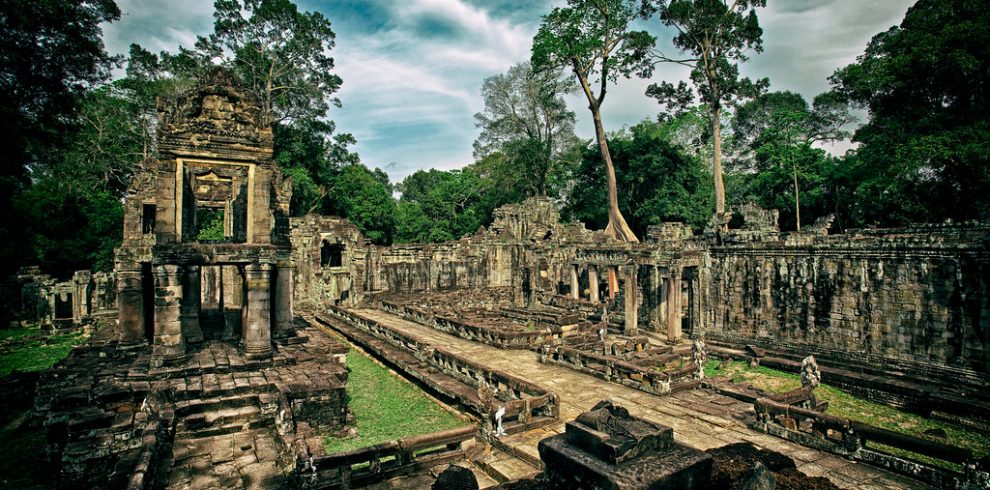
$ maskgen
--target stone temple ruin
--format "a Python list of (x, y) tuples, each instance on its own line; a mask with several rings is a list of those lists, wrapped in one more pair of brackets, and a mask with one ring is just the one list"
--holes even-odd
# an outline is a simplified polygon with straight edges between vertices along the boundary
[[(779, 231), (775, 213), (745, 206), (741, 229), (725, 229), (721, 218), (699, 236), (678, 222), (653, 226), (643, 243), (615, 243), (579, 224), (561, 223), (552, 202), (536, 199), (498, 209), (492, 227), (460, 240), (437, 244), (371, 245), (348, 220), (329, 216), (288, 217), (291, 184), (272, 163), (272, 132), (259, 124), (256, 102), (220, 71), (204, 79), (191, 95), (160, 110), (158, 158), (133, 180), (126, 199), (124, 237), (112, 275), (80, 273), (67, 284), (24, 271), (24, 306), (44, 322), (68, 329), (97, 317), (117, 320), (38, 380), (34, 410), (49, 432), (47, 455), (63, 488), (348, 488), (428, 488), (444, 464), (459, 461), (502, 488), (722, 488), (722, 481), (790, 482), (792, 488), (908, 487), (985, 488), (989, 466), (969, 449), (906, 435), (832, 415), (814, 395), (817, 380), (791, 392), (769, 394), (705, 376), (707, 359), (739, 359), (812, 377), (872, 400), (932, 416), (981, 432), (990, 427), (990, 224), (964, 223), (831, 234), (828, 218), (793, 234)], [(435, 397), (466, 414), (465, 427), (327, 455), (321, 441), (347, 425), (347, 341), (370, 353)], [(876, 443), (949, 462), (952, 469), (876, 448)], [(742, 469), (726, 466), (731, 454), (757, 455)], [(492, 435), (499, 423), (507, 435)]]

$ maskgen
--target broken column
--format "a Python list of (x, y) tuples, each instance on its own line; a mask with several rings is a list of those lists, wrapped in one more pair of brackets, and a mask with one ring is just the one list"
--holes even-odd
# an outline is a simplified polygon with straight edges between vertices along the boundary
[(181, 284), (180, 269), (178, 265), (157, 265), (153, 273), (155, 282), (154, 343), (152, 359), (152, 366), (159, 367), (184, 359), (185, 355), (185, 344), (181, 327), (181, 304), (183, 293), (183, 288)]
[(144, 299), (142, 281), (142, 269), (140, 263), (117, 264), (116, 271), (116, 289), (118, 316), (119, 341), (124, 344), (144, 342)]
[(567, 422), (564, 433), (541, 440), (538, 447), (546, 473), (547, 489), (592, 488), (618, 490), (644, 489), (659, 490), (686, 490), (708, 488), (712, 464), (711, 455), (675, 442), (671, 428), (633, 417), (626, 410), (607, 400), (598, 403), (590, 411), (582, 413), (573, 422)]
[(183, 280), (183, 295), (181, 303), (181, 321), (182, 329), (186, 342), (193, 343), (203, 342), (204, 338), (200, 323), (201, 289), (201, 271), (199, 266), (192, 265), (184, 267)]
[(244, 267), (247, 295), (243, 326), (242, 326), (245, 355), (252, 359), (263, 359), (272, 356), (270, 309), (270, 264), (249, 264)]
[(638, 266), (634, 264), (626, 267), (625, 293), (624, 294), (625, 305), (624, 314), (625, 323), (624, 332), (627, 335), (638, 335), (638, 303), (637, 272)]

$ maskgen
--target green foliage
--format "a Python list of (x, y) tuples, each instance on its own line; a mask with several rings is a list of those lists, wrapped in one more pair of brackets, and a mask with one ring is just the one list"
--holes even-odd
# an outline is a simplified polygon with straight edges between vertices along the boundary
[(204, 242), (216, 242), (225, 240), (223, 209), (200, 208), (196, 210), (196, 219), (198, 228), (197, 241)]
[(12, 211), (17, 194), (31, 186), (31, 175), (51, 162), (57, 161), (75, 129), (74, 121), (80, 105), (79, 97), (87, 87), (107, 79), (115, 60), (106, 53), (103, 46), (101, 24), (120, 18), (120, 11), (114, 2), (107, 0), (80, 0), (71, 2), (27, 0), (1, 0), (0, 5), (0, 36), (5, 42), (0, 57), (0, 129), (5, 145), (0, 174), (0, 231), (0, 257), (4, 257), (0, 270), (0, 278), (12, 273), (17, 267), (33, 260), (31, 221), (21, 214)]
[(342, 82), (341, 78), (333, 73), (334, 61), (328, 54), (335, 44), (335, 34), (328, 19), (318, 12), (300, 12), (292, 0), (215, 0), (214, 33), (197, 41), (197, 49), (209, 56), (222, 59), (221, 64), (232, 65), (243, 81), (258, 97), (262, 105), (262, 119), (267, 123), (283, 123), (288, 121), (324, 116), (329, 108), (329, 102), (339, 106), (339, 100), (329, 97), (338, 90)]
[(351, 164), (343, 167), (336, 179), (333, 191), (329, 197), (334, 200), (334, 205), (359, 228), (365, 237), (378, 244), (390, 244), (395, 233), (397, 206), (391, 194), (391, 186), (387, 184), (387, 176), (379, 169), (372, 171), (360, 164)]
[(468, 424), (445, 410), (416, 387), (377, 363), (362, 352), (353, 349), (346, 355), (349, 374), (347, 386), (348, 407), (354, 414), (357, 436), (352, 438), (326, 438), (324, 445), (328, 454), (362, 448), (398, 439), (461, 427)]
[(634, 74), (646, 76), (650, 73), (652, 66), (648, 58), (649, 51), (653, 46), (655, 39), (645, 31), (629, 31), (629, 24), (636, 18), (636, 9), (633, 2), (626, 0), (568, 0), (566, 8), (555, 8), (545, 16), (538, 32), (533, 41), (531, 61), (534, 71), (572, 69), (578, 77), (584, 91), (590, 91), (589, 83), (601, 86), (599, 97), (588, 97), (600, 105), (605, 93), (604, 88), (608, 82), (615, 82), (620, 75), (628, 78)]
[[(621, 208), (630, 209), (629, 226), (639, 235), (644, 235), (647, 227), (665, 221), (681, 221), (700, 229), (711, 215), (711, 187), (710, 176), (700, 158), (686, 154), (681, 148), (670, 143), (666, 137), (671, 130), (667, 123), (644, 121), (626, 131), (612, 134), (607, 142), (613, 154), (618, 185), (623, 191), (619, 196)], [(587, 149), (575, 175), (574, 185), (564, 210), (564, 215), (584, 222), (591, 228), (602, 229), (608, 221), (607, 208), (599, 197), (604, 178), (597, 169), (600, 165), (594, 149)]]
[(694, 91), (683, 81), (676, 86), (666, 81), (649, 86), (646, 93), (677, 114), (684, 112), (697, 97), (709, 112), (708, 117), (713, 130), (712, 169), (714, 181), (716, 213), (725, 212), (725, 197), (721, 164), (721, 120), (723, 107), (733, 105), (737, 102), (760, 94), (770, 85), (768, 79), (753, 81), (748, 78), (740, 78), (738, 64), (747, 60), (746, 51), (762, 52), (762, 31), (754, 9), (766, 6), (766, 0), (736, 0), (730, 4), (722, 0), (642, 0), (641, 16), (649, 17), (657, 13), (662, 25), (676, 28), (678, 34), (673, 39), (673, 46), (686, 54), (686, 58), (673, 57), (660, 53), (654, 55), (655, 61), (677, 63), (691, 68), (690, 77), (694, 87)]
[(984, 2), (973, 0), (919, 0), (907, 13), (901, 24), (875, 36), (855, 63), (836, 71), (830, 79), (835, 94), (868, 111), (870, 121), (856, 132), (853, 139), (861, 145), (844, 167), (840, 187), (844, 200), (850, 202), (849, 217), (856, 224), (896, 225), (912, 221), (940, 221), (948, 218), (959, 220), (986, 217), (990, 204), (990, 169), (986, 150), (990, 145), (990, 92), (986, 89), (990, 74), (990, 11)]
[(480, 176), (469, 166), (463, 170), (442, 171), (434, 169), (427, 171), (420, 170), (412, 174), (397, 186), (402, 194), (399, 206), (402, 221), (396, 237), (396, 242), (438, 242), (455, 239), (476, 232), (491, 211), (485, 208), (482, 197), (484, 190)]
[(571, 91), (571, 87), (561, 77), (561, 70), (534, 71), (528, 63), (521, 63), (510, 68), (508, 72), (487, 78), (482, 85), (482, 96), (485, 101), (485, 111), (474, 115), (481, 132), (474, 144), (476, 159), (500, 154), (499, 165), (490, 167), (500, 180), (507, 179), (511, 189), (527, 196), (544, 196), (555, 191), (552, 175), (558, 173), (561, 166), (567, 164), (567, 157), (578, 141), (574, 133), (575, 114), (568, 109), (562, 95)]
[[(766, 6), (766, 0), (740, 0), (729, 3), (722, 0), (642, 0), (642, 16), (647, 17), (657, 14), (662, 25), (676, 28), (678, 33), (672, 40), (674, 46), (688, 56), (684, 59), (660, 54), (656, 55), (656, 61), (678, 63), (692, 68), (690, 75), (699, 99), (715, 112), (727, 103), (731, 104), (736, 98), (753, 96), (768, 85), (766, 79), (755, 81), (739, 77), (738, 63), (747, 61), (747, 50), (762, 51), (762, 32), (755, 9)], [(689, 87), (683, 81), (676, 86), (668, 82), (650, 85), (647, 94), (678, 112), (686, 109), (695, 98)]]
[[(733, 121), (734, 137), (740, 148), (741, 157), (735, 163), (739, 172), (738, 201), (754, 201), (766, 208), (777, 209), (781, 212), (780, 223), (783, 229), (797, 229), (800, 220), (806, 224), (834, 209), (834, 187), (831, 181), (837, 167), (836, 160), (827, 156), (824, 150), (812, 146), (816, 143), (833, 141), (847, 136), (842, 127), (853, 120), (845, 105), (836, 103), (835, 98), (828, 93), (817, 97), (810, 107), (801, 95), (790, 92), (773, 92), (760, 95), (739, 107)], [(796, 205), (800, 200), (800, 215)]]

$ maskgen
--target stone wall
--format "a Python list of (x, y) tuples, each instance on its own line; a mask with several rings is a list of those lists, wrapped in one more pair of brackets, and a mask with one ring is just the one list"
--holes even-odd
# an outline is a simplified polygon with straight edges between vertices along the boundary
[(874, 364), (929, 363), (990, 373), (990, 289), (990, 259), (986, 243), (990, 229), (983, 224), (930, 226), (908, 229), (854, 231), (841, 235), (793, 235), (782, 240), (710, 248), (704, 260), (708, 278), (703, 284), (703, 328), (709, 338), (764, 345)]

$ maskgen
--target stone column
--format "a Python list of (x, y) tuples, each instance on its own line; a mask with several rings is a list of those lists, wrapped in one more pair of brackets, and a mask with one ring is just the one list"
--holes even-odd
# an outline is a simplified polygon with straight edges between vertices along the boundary
[(669, 341), (675, 341), (680, 339), (682, 335), (681, 280), (682, 272), (680, 268), (673, 268), (671, 272), (670, 280), (667, 283), (667, 336)]
[(142, 269), (140, 263), (117, 264), (116, 279), (116, 297), (117, 301), (119, 334), (118, 339), (122, 344), (141, 343), (145, 342), (144, 333), (144, 299), (142, 277)]
[(588, 269), (589, 281), (589, 293), (591, 302), (597, 304), (599, 301), (599, 278), (597, 266), (593, 265), (589, 265)]
[(624, 301), (625, 305), (624, 314), (625, 325), (624, 330), (624, 334), (629, 335), (638, 335), (638, 300), (637, 273), (638, 266), (634, 264), (626, 267), (626, 273)]
[(278, 263), (276, 274), (275, 295), (275, 313), (274, 336), (278, 338), (282, 338), (290, 336), (294, 330), (293, 293), (294, 269), (288, 261)]
[(580, 284), (579, 280), (578, 267), (575, 265), (570, 266), (571, 284), (571, 298), (576, 300), (580, 298)]
[(155, 312), (154, 324), (155, 330), (152, 360), (152, 366), (157, 367), (183, 360), (186, 354), (180, 319), (183, 290), (181, 283), (180, 268), (176, 265), (159, 265), (154, 268), (155, 294)]
[(663, 320), (662, 307), (662, 280), (659, 268), (654, 265), (651, 269), (649, 290), (648, 288), (650, 311), (650, 321), (649, 330), (656, 332), (660, 332), (660, 326)]
[(263, 359), (272, 356), (270, 306), (270, 278), (271, 264), (251, 264), (245, 266), (245, 278), (247, 293), (244, 321), (242, 328), (246, 356), (251, 359)]
[(183, 280), (183, 295), (181, 305), (181, 324), (183, 334), (187, 343), (195, 343), (202, 342), (204, 338), (200, 323), (201, 291), (201, 271), (199, 266), (193, 265), (184, 267)]
[(618, 291), (618, 272), (616, 266), (607, 266), (608, 274), (609, 300), (614, 300), (616, 295)]
[(241, 267), (236, 265), (222, 265), (220, 269), (220, 290), (219, 294), (220, 300), (219, 308), (223, 317), (223, 325), (222, 338), (229, 341), (240, 337), (243, 329), (243, 323), (244, 287)]

